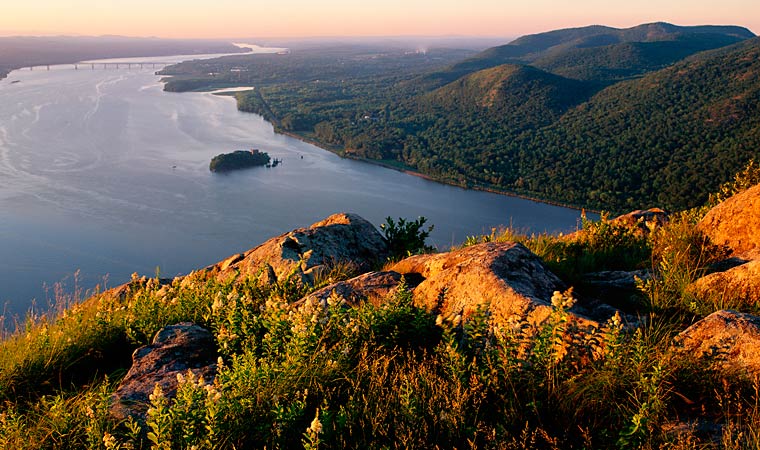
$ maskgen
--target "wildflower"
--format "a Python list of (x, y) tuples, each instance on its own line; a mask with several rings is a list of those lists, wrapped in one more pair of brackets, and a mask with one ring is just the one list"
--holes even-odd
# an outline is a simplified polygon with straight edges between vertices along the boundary
[(323, 429), (322, 424), (319, 420), (319, 409), (317, 409), (315, 417), (307, 430), (307, 433), (311, 434), (318, 435), (322, 432)]
[(103, 436), (103, 440), (104, 446), (108, 449), (116, 448), (117, 446), (116, 438), (114, 436), (107, 432), (105, 432)]
[(439, 314), (436, 319), (436, 323), (435, 321), (436, 326), (442, 326), (443, 320), (443, 316)]
[(610, 319), (611, 321), (612, 327), (616, 328), (620, 328), (622, 322), (621, 317), (619, 311), (616, 311), (614, 316)]
[(557, 309), (569, 309), (575, 304), (575, 300), (572, 295), (572, 287), (563, 293), (559, 291), (554, 291), (551, 300), (552, 305)]
[(560, 291), (554, 291), (551, 300), (552, 305), (556, 308), (560, 308), (563, 303), (564, 298), (563, 297)]
[(342, 296), (339, 295), (336, 291), (337, 290), (333, 290), (330, 295), (327, 299), (327, 305), (330, 307), (336, 307), (336, 306), (345, 304), (345, 301)]
[(222, 395), (213, 385), (204, 385), (203, 389), (204, 388), (206, 392), (206, 396), (208, 400), (215, 403), (219, 401), (221, 399)]
[(163, 392), (161, 387), (160, 384), (156, 383), (154, 389), (153, 393), (149, 395), (149, 399), (152, 403), (153, 402), (158, 399), (163, 397)]

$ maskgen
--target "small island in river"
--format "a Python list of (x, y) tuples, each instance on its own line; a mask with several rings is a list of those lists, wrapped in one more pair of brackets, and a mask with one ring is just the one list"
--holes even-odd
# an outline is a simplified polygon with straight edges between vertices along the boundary
[(257, 166), (266, 166), (270, 164), (270, 157), (266, 152), (262, 152), (257, 149), (249, 150), (237, 150), (231, 153), (216, 155), (211, 161), (209, 167), (210, 171), (215, 172), (224, 172)]

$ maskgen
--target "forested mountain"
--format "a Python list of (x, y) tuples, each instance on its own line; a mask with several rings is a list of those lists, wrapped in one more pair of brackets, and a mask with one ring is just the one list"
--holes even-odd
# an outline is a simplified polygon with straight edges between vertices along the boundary
[[(450, 182), (500, 188), (537, 197), (616, 211), (647, 206), (681, 208), (700, 204), (719, 184), (760, 153), (760, 38), (754, 38), (724, 49), (703, 53), (673, 66), (637, 79), (618, 83), (602, 90), (577, 106), (569, 109), (557, 120), (546, 126), (534, 119), (535, 128), (527, 128), (517, 119), (491, 114), (487, 108), (481, 108), (482, 115), (449, 115), (447, 123), (433, 122), (429, 128), (414, 132), (414, 138), (407, 138), (400, 158), (409, 164)], [(407, 116), (406, 124), (420, 120), (425, 110)], [(449, 140), (453, 132), (457, 135), (456, 143)], [(461, 80), (446, 86), (446, 90), (459, 84)]]
[[(759, 154), (760, 145), (760, 39), (741, 27), (680, 27), (659, 23), (622, 30), (598, 26), (528, 36), (454, 64), (419, 56), (407, 60), (419, 62), (398, 70), (407, 58), (326, 59), (321, 64), (338, 68), (345, 77), (315, 80), (288, 76), (255, 80), (264, 73), (282, 73), (297, 60), (262, 59), (262, 71), (251, 57), (244, 76), (257, 89), (238, 95), (239, 109), (263, 114), (280, 130), (299, 135), (347, 156), (376, 160), (418, 171), (446, 183), (520, 194), (568, 204), (616, 212), (654, 206), (678, 210), (703, 203), (707, 195)], [(199, 78), (189, 72), (185, 75), (194, 86), (217, 84), (226, 77)], [(463, 75), (445, 84), (434, 77), (453, 76), (464, 67)], [(181, 70), (168, 89), (185, 82)], [(477, 64), (491, 65), (476, 71)], [(698, 49), (720, 47), (702, 52)]]
[(760, 157), (760, 38), (755, 38), (725, 49), (705, 53), (640, 79), (617, 84), (601, 91), (585, 103), (571, 110), (555, 123), (536, 132), (523, 134), (511, 144), (508, 152), (517, 157), (515, 163), (527, 189), (554, 197), (561, 195), (565, 201), (603, 206), (615, 204), (618, 209), (644, 205), (669, 207), (690, 206), (703, 202), (709, 192), (750, 159)]
[(510, 123), (512, 128), (524, 128), (553, 122), (564, 112), (571, 107), (585, 100), (594, 89), (593, 85), (559, 76), (528, 66), (506, 64), (473, 73), (422, 96), (418, 101), (419, 108), (444, 113), (456, 113), (468, 115), (490, 114), (499, 116), (500, 120)]
[(508, 44), (491, 48), (446, 69), (427, 75), (422, 79), (427, 83), (440, 84), (452, 81), (466, 74), (507, 63), (518, 64), (530, 64), (564, 76), (587, 80), (614, 80), (661, 68), (694, 53), (726, 46), (754, 36), (747, 28), (732, 26), (697, 26), (685, 27), (662, 23), (652, 23), (625, 29), (619, 29), (597, 25), (579, 28), (565, 29), (521, 37)]

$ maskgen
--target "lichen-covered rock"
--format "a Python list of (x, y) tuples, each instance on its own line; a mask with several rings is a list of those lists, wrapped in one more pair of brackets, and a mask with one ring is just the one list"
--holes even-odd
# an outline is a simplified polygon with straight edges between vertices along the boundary
[(158, 332), (150, 345), (144, 346), (135, 350), (132, 357), (133, 362), (131, 368), (114, 393), (110, 411), (113, 417), (120, 420), (129, 416), (144, 417), (150, 395), (154, 390), (156, 384), (160, 385), (165, 395), (170, 398), (175, 396), (178, 384), (177, 374), (185, 374), (190, 370), (197, 376), (203, 377), (206, 382), (211, 383), (215, 377), (217, 368), (217, 353), (213, 336), (209, 331), (195, 324), (185, 322), (165, 327)]
[(293, 273), (300, 277), (304, 282), (312, 283), (318, 273), (333, 264), (351, 262), (363, 271), (370, 269), (375, 262), (385, 260), (388, 255), (387, 243), (374, 226), (358, 215), (346, 213), (339, 213), (331, 216), (306, 228), (300, 228), (271, 239), (243, 254), (232, 256), (209, 269), (218, 271), (220, 277), (224, 279), (241, 275), (261, 275), (266, 279), (279, 280)]
[(677, 352), (707, 360), (713, 365), (720, 368), (731, 370), (745, 370), (751, 373), (760, 374), (760, 317), (755, 316), (730, 310), (721, 310), (710, 315), (696, 323), (678, 335), (675, 340)]
[(760, 249), (760, 184), (731, 197), (711, 209), (699, 223), (698, 227), (715, 245), (724, 245), (730, 248), (734, 255), (742, 255), (752, 253), (757, 253)]
[(714, 301), (718, 304), (737, 304), (756, 305), (760, 304), (760, 260), (753, 260), (721, 272), (712, 273), (698, 279), (688, 287), (688, 292), (702, 299), (709, 299)]
[(323, 305), (327, 305), (327, 300), (333, 295), (344, 300), (349, 306), (357, 306), (364, 302), (378, 303), (384, 299), (394, 291), (399, 285), (402, 279), (402, 275), (397, 272), (370, 272), (348, 280), (329, 285), (312, 293), (294, 304), (296, 307), (300, 304), (314, 299)]
[(544, 321), (552, 311), (551, 300), (553, 293), (567, 288), (562, 281), (547, 269), (536, 255), (518, 242), (496, 243), (492, 242), (472, 246), (446, 253), (414, 256), (392, 265), (389, 269), (422, 281), (413, 289), (415, 303), (446, 316), (461, 314), (465, 317), (484, 305), (488, 305), (494, 324), (507, 326), (512, 319), (525, 319), (536, 324)]

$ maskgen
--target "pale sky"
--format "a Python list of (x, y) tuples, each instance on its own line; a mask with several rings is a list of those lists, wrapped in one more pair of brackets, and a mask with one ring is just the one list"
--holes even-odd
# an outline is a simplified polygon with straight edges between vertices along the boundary
[(617, 27), (628, 27), (647, 22), (664, 21), (680, 25), (713, 24), (730, 24), (744, 26), (760, 34), (760, 0), (509, 0), (277, 0), (271, 3), (255, 0), (0, 0), (0, 35), (98, 35), (153, 36), (175, 38), (235, 38), (268, 37), (440, 35), (499, 36), (514, 36), (563, 28), (599, 24)]

